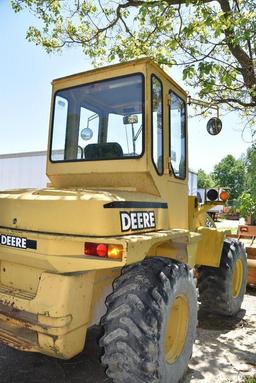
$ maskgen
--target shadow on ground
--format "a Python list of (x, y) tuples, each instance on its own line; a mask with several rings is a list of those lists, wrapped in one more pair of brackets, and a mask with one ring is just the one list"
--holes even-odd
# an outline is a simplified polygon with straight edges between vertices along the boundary
[(100, 363), (100, 349), (98, 345), (98, 339), (100, 335), (100, 328), (94, 327), (88, 331), (87, 340), (87, 346), (82, 353), (73, 359), (64, 361), (42, 355), (42, 354), (21, 352), (2, 345), (0, 347), (0, 382), (3, 383), (111, 383), (111, 380), (106, 377), (104, 370)]
[(251, 376), (256, 372), (255, 333), (256, 318), (255, 303), (256, 289), (248, 289), (242, 308), (235, 317), (220, 317), (205, 313), (199, 311), (199, 319), (197, 337), (192, 358), (190, 362), (188, 371), (183, 383), (188, 383), (193, 382), (197, 383), (202, 382), (212, 383), (219, 382), (236, 382), (241, 381), (247, 376)]
[(217, 315), (206, 313), (208, 312), (200, 312), (199, 310), (198, 321), (198, 327), (202, 329), (213, 330), (222, 330), (223, 333), (227, 332), (234, 329), (238, 327), (242, 327), (247, 326), (248, 323), (247, 323), (246, 319), (243, 319), (246, 313), (246, 311), (244, 310), (240, 310), (238, 314), (236, 316), (232, 317), (221, 317)]
[(247, 287), (247, 294), (251, 295), (252, 296), (256, 296), (256, 288), (254, 287)]

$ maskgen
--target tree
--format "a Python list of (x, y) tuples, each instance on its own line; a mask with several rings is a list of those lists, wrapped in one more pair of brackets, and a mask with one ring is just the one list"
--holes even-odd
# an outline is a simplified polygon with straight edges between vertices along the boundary
[(216, 166), (215, 164), (214, 170), (212, 175), (214, 180), (218, 186), (222, 187), (226, 187), (230, 188), (230, 199), (237, 199), (241, 195), (244, 190), (245, 180), (245, 166), (244, 161), (240, 159), (236, 160), (232, 155), (228, 155), (222, 159)]
[(253, 199), (250, 193), (248, 193), (245, 192), (241, 194), (238, 199), (238, 204), (241, 216), (247, 219), (251, 217), (253, 218), (255, 216), (256, 212), (256, 201), (254, 197)]
[(254, 144), (252, 147), (248, 149), (246, 155), (245, 159), (246, 175), (246, 192), (249, 193), (256, 201), (256, 147)]
[(198, 171), (198, 188), (209, 188), (214, 187), (214, 182), (210, 174), (207, 174), (204, 170), (200, 169)]
[(199, 89), (199, 96), (213, 103), (224, 104), (245, 114), (252, 123), (255, 118), (256, 96), (255, 54), (256, 42), (256, 19), (255, 0), (123, 0), (114, 2), (105, 0), (72, 0), (68, 1), (58, 0), (11, 0), (12, 7), (17, 13), (26, 7), (39, 18), (42, 24), (41, 28), (32, 26), (28, 29), (27, 36), (29, 40), (41, 45), (49, 52), (61, 49), (65, 46), (77, 45), (81, 46), (84, 52), (96, 63), (100, 61), (114, 61), (118, 59), (122, 61), (143, 56), (150, 56), (160, 64), (169, 66), (176, 65), (183, 67), (183, 77), (191, 85)]
[(256, 213), (256, 155), (256, 148), (254, 145), (248, 149), (244, 159), (246, 173), (245, 178), (245, 189), (243, 193), (239, 196), (238, 201), (238, 205), (242, 216), (248, 219), (251, 217), (253, 222), (255, 221)]

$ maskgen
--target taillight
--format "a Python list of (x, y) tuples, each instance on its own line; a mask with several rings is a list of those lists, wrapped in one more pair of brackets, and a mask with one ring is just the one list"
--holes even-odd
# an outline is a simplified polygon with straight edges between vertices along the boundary
[(95, 256), (105, 258), (118, 259), (122, 259), (123, 250), (123, 246), (121, 245), (112, 244), (94, 243), (88, 242), (84, 244), (84, 255), (89, 256)]
[(96, 247), (96, 252), (97, 256), (102, 257), (106, 257), (108, 253), (108, 249), (107, 245), (103, 244), (98, 244)]

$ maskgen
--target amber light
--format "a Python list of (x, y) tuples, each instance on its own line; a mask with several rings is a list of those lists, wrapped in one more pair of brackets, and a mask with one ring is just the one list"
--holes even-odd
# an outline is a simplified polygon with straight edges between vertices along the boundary
[(121, 245), (112, 244), (94, 243), (88, 242), (84, 244), (84, 255), (89, 256), (95, 256), (103, 258), (118, 259), (122, 259), (123, 251), (123, 246)]
[(122, 259), (123, 251), (123, 246), (121, 245), (115, 245), (110, 244), (109, 246), (108, 244), (108, 257), (112, 259)]
[(220, 199), (224, 202), (228, 200), (229, 198), (229, 193), (226, 191), (222, 191), (219, 196)]

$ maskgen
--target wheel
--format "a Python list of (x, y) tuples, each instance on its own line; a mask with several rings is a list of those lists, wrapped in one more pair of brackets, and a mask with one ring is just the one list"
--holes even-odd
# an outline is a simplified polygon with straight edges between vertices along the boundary
[(202, 266), (198, 268), (198, 284), (199, 292), (200, 310), (228, 316), (235, 315), (240, 310), (246, 289), (247, 277), (247, 260), (245, 251), (243, 245), (238, 241), (230, 239), (225, 239), (224, 241), (220, 264), (219, 268)]
[(176, 383), (180, 381), (187, 369), (188, 362), (191, 356), (196, 331), (197, 319), (197, 297), (195, 284), (192, 276), (186, 265), (164, 258), (146, 258), (143, 262), (124, 268), (122, 274), (113, 284), (114, 291), (107, 299), (107, 313), (103, 319), (104, 334), (100, 342), (104, 350), (102, 361), (107, 367), (106, 373), (116, 383)]

